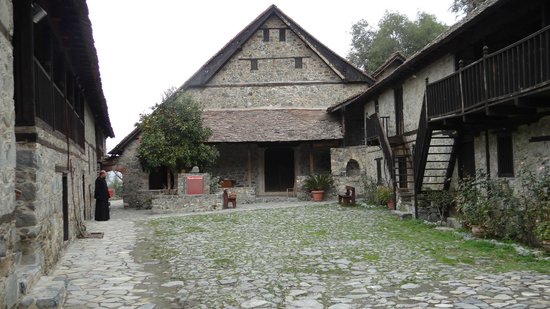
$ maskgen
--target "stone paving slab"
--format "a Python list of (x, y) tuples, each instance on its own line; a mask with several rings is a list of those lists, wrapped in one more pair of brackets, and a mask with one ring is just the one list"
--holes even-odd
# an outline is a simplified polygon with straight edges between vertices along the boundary
[[(399, 246), (390, 242), (374, 229), (380, 217), (375, 210), (341, 210), (338, 206), (322, 207), (305, 203), (288, 203), (249, 205), (240, 208), (208, 214), (172, 216), (167, 220), (158, 220), (167, 217), (145, 210), (123, 209), (117, 202), (113, 202), (112, 220), (104, 222), (86, 221), (88, 232), (104, 232), (103, 239), (78, 239), (71, 244), (51, 276), (67, 281), (65, 308), (292, 308), (550, 308), (550, 276), (531, 272), (494, 273), (467, 265), (452, 266), (439, 263), (414, 249), (414, 243), (409, 246)], [(341, 235), (353, 234), (351, 238), (331, 239), (332, 231), (341, 228), (340, 222), (360, 223), (364, 228), (356, 233), (344, 230)], [(159, 221), (155, 224), (173, 226), (164, 233), (156, 235), (148, 222), (151, 218)], [(151, 252), (167, 258), (162, 262), (151, 257)], [(303, 224), (301, 230), (287, 227)]]

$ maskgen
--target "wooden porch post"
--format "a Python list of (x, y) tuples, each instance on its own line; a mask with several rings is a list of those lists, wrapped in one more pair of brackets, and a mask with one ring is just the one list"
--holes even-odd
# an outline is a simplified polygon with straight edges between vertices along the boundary
[(252, 185), (252, 166), (251, 151), (251, 147), (249, 143), (247, 147), (247, 152), (248, 160), (247, 165), (248, 171), (247, 176), (248, 186), (251, 187)]
[(313, 150), (313, 144), (310, 144), (309, 159), (309, 166), (310, 174), (314, 174), (313, 173), (315, 169), (314, 161)]

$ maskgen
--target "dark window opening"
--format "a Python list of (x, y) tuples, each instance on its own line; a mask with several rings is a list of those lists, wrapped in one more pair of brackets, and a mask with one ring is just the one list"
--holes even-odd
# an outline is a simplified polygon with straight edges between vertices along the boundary
[(279, 30), (279, 41), (282, 42), (286, 41), (286, 29), (284, 28), (280, 29)]
[(269, 42), (270, 40), (270, 29), (263, 29), (263, 42)]
[(403, 89), (404, 88), (400, 87), (394, 90), (395, 109), (396, 129), (396, 135), (402, 135), (404, 132), (404, 125), (403, 104)]
[(375, 109), (375, 113), (379, 114), (379, 103), (378, 99), (375, 99), (374, 104)]
[(501, 134), (503, 135), (498, 135), (497, 140), (497, 150), (498, 172), (498, 177), (514, 177), (513, 151), (512, 136), (509, 134)]
[(458, 169), (459, 177), (462, 179), (475, 176), (475, 148), (473, 139), (461, 142), (458, 155)]
[(258, 70), (258, 59), (252, 59), (250, 60), (251, 62), (251, 70)]
[(151, 190), (174, 189), (174, 175), (169, 169), (165, 167), (161, 167), (149, 173), (149, 189)]
[(359, 164), (356, 160), (350, 159), (347, 164), (346, 169), (346, 176), (359, 176), (360, 174), (360, 168)]
[(313, 173), (329, 173), (332, 171), (331, 170), (330, 148), (321, 147), (319, 148), (313, 148), (314, 169)]
[(293, 58), (295, 59), (295, 68), (301, 69), (302, 67), (303, 69), (303, 58), (301, 57), (297, 57)]
[(68, 181), (67, 174), (63, 173), (62, 178), (62, 214), (63, 222), (63, 240), (65, 241), (69, 240), (69, 210), (68, 189)]
[(376, 163), (377, 179), (377, 183), (378, 185), (382, 185), (383, 184), (382, 175), (382, 158), (377, 158), (375, 159)]
[(408, 188), (408, 175), (407, 162), (406, 157), (400, 156), (397, 159), (398, 171), (397, 169), (398, 175), (398, 180), (399, 188)]

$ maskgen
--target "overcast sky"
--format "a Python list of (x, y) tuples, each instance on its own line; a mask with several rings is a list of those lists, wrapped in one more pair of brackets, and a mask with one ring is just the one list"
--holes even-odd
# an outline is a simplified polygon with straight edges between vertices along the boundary
[(448, 10), (453, 0), (350, 0), (330, 1), (308, 0), (205, 0), (193, 1), (171, 0), (87, 0), (98, 57), (103, 87), (109, 110), (110, 118), (116, 137), (107, 141), (107, 150), (111, 150), (123, 138), (132, 131), (141, 113), (148, 112), (150, 107), (159, 102), (164, 91), (171, 87), (179, 87), (232, 38), (272, 4), (276, 5), (299, 25), (339, 55), (345, 57), (349, 51), (351, 39), (350, 32), (352, 24), (363, 18), (375, 26), (386, 10), (403, 13), (414, 19), (420, 10), (436, 15), (440, 21), (449, 25), (455, 23), (455, 15)]

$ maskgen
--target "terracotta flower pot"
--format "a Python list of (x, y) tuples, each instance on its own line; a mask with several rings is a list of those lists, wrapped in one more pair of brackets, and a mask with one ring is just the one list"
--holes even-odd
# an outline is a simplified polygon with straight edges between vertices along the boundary
[(323, 200), (324, 196), (324, 191), (322, 190), (318, 191), (311, 191), (313, 200), (314, 201), (318, 202)]
[(387, 205), (388, 209), (393, 210), (395, 209), (395, 205), (393, 200), (392, 199), (388, 201), (387, 200)]

